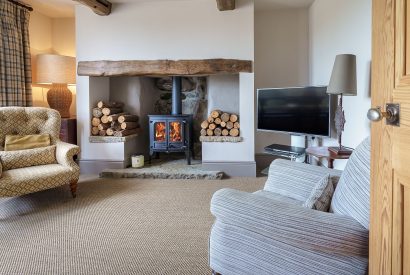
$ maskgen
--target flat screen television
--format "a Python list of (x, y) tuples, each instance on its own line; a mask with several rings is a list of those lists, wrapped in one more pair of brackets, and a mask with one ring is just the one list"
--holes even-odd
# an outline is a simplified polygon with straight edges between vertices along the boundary
[(330, 137), (330, 131), (331, 97), (326, 92), (327, 87), (323, 86), (316, 86), (314, 87), (275, 88), (263, 89), (257, 89), (257, 106), (258, 114), (257, 127), (259, 131), (265, 131), (284, 132), (294, 134)]

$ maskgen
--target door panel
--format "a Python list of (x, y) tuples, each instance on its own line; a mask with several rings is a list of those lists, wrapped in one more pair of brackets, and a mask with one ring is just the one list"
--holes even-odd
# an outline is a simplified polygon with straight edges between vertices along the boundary
[(393, 186), (394, 194), (393, 198), (392, 245), (392, 255), (394, 255), (392, 265), (392, 270), (393, 274), (410, 274), (410, 179), (409, 173), (410, 155), (410, 52), (410, 6), (407, 0), (396, 0), (396, 24), (395, 28), (396, 38), (396, 56), (395, 60), (396, 64), (396, 89), (393, 89), (393, 102), (400, 103), (401, 111), (401, 126), (393, 129), (393, 163), (394, 179)]
[[(410, 274), (410, 120), (410, 5), (409, 0), (373, 0), (373, 63), (372, 84), (372, 106), (383, 106), (387, 103), (400, 103), (400, 127), (386, 126), (384, 121), (372, 125), (372, 167), (371, 198), (370, 255), (369, 274)], [(382, 172), (376, 170), (382, 168)]]
[(395, 63), (396, 69), (396, 88), (404, 87), (410, 85), (410, 53), (410, 33), (410, 20), (408, 20), (410, 12), (410, 6), (407, 0), (396, 0), (396, 47), (395, 51), (396, 57)]
[(392, 251), (393, 255), (392, 260), (392, 274), (410, 274), (410, 221), (408, 218), (410, 215), (410, 182), (408, 177), (395, 173), (393, 188), (394, 195), (393, 196), (393, 222)]
[[(391, 238), (392, 234), (392, 205), (393, 189), (392, 150), (393, 134), (392, 127), (386, 125), (384, 121), (372, 124), (371, 135), (371, 176), (370, 229), (369, 274), (375, 275), (380, 274), (391, 274), (392, 260)], [(372, 107), (383, 106), (387, 103), (392, 102), (393, 92), (392, 92), (395, 82), (395, 36), (394, 32), (395, 24), (395, 20), (394, 0), (373, 0), (372, 13), (372, 26), (373, 30), (372, 43), (372, 81), (371, 85)]]

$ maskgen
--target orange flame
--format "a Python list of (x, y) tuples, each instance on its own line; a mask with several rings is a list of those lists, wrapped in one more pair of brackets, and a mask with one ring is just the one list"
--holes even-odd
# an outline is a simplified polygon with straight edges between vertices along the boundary
[(170, 125), (170, 138), (171, 142), (180, 142), (182, 140), (181, 133), (181, 123), (179, 122), (171, 122)]
[(165, 142), (166, 140), (166, 127), (165, 122), (157, 122), (159, 123), (155, 123), (155, 141)]

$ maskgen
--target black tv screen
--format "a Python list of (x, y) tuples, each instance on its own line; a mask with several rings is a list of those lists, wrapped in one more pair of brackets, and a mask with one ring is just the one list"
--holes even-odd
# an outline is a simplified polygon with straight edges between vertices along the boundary
[(330, 136), (330, 97), (326, 92), (327, 87), (319, 87), (276, 88), (268, 89), (258, 89), (257, 93), (258, 113), (258, 130), (272, 131), (317, 136)]

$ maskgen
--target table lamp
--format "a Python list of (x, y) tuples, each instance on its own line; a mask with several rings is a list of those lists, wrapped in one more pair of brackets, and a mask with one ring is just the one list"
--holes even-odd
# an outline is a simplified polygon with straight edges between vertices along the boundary
[(342, 134), (346, 122), (343, 107), (343, 96), (356, 96), (357, 94), (356, 60), (356, 56), (351, 54), (340, 54), (342, 55), (337, 55), (335, 61), (331, 77), (330, 82), (327, 89), (327, 93), (331, 95), (335, 95), (339, 96), (338, 104), (335, 115), (335, 127), (337, 132), (339, 147), (329, 147), (329, 151), (339, 155), (347, 154), (351, 154), (351, 149), (342, 146)]
[(47, 93), (47, 101), (50, 107), (59, 111), (62, 118), (66, 118), (70, 117), (70, 108), (72, 101), (72, 94), (67, 85), (74, 85), (76, 81), (76, 62), (75, 57), (73, 57), (51, 54), (41, 54), (37, 56), (37, 84), (52, 84), (51, 88)]

